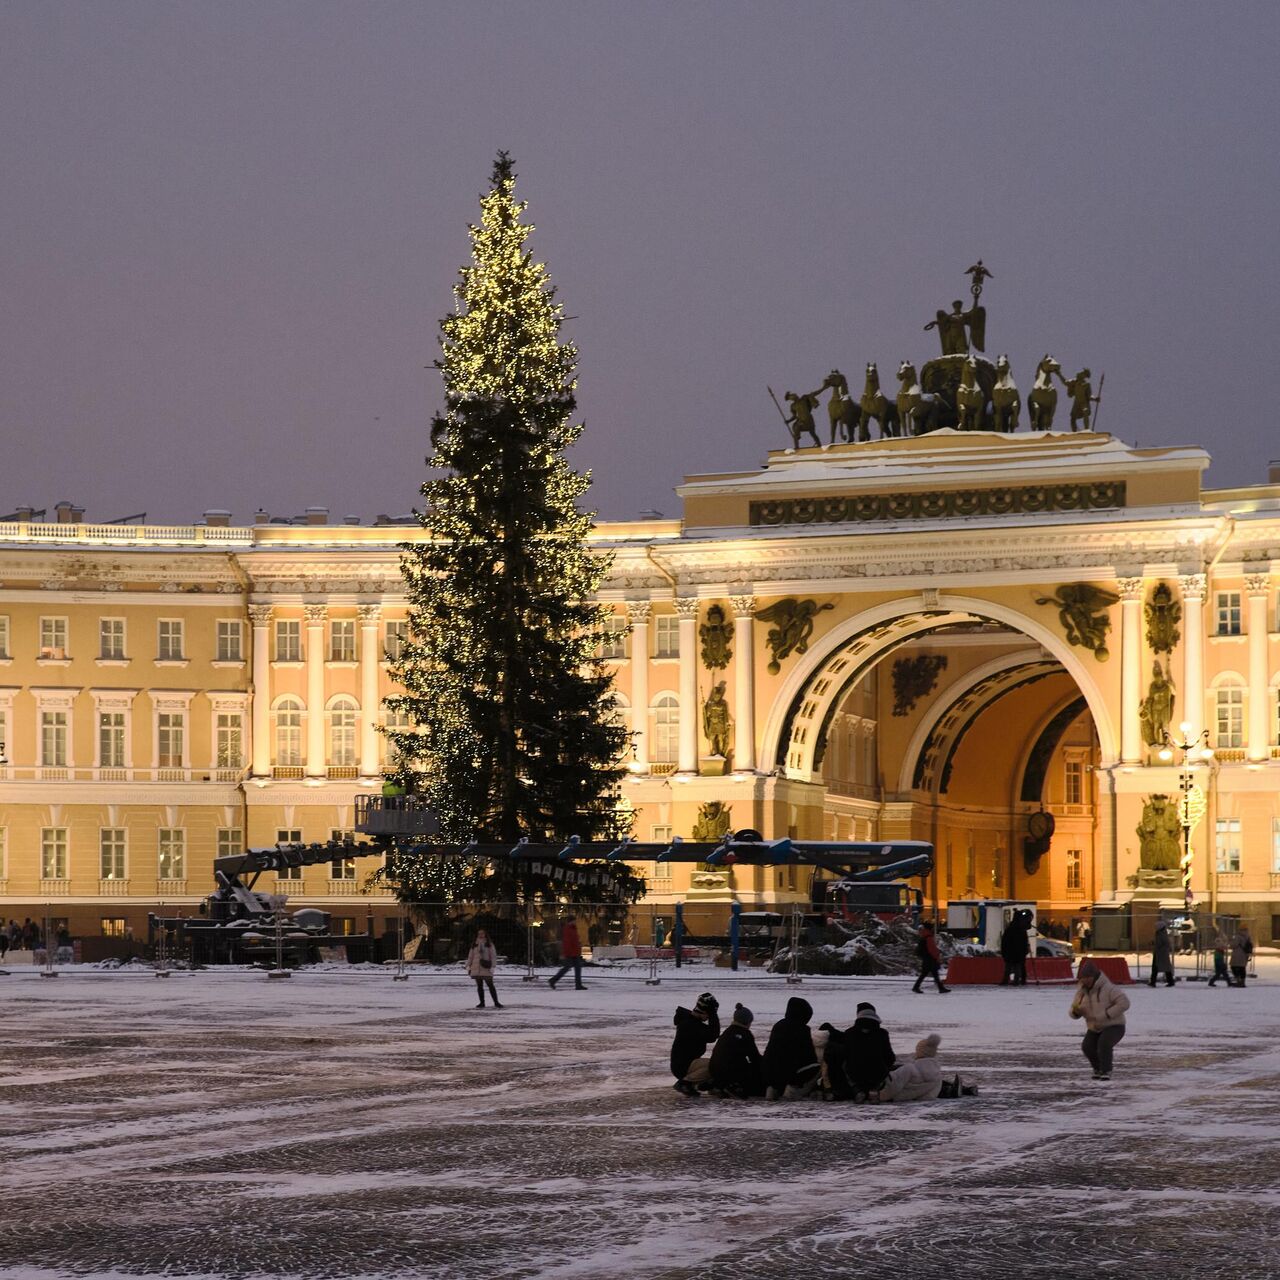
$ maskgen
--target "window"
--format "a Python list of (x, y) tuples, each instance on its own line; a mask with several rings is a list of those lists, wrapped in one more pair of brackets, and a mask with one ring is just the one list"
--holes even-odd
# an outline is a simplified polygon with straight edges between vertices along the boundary
[(39, 627), (40, 642), (39, 647), (39, 657), (45, 659), (63, 659), (67, 656), (68, 640), (68, 623), (66, 618), (41, 617)]
[(627, 642), (628, 624), (625, 618), (615, 615), (606, 618), (602, 630), (602, 638), (599, 652), (601, 657), (608, 660), (621, 660), (627, 658)]
[(42, 828), (41, 839), (41, 879), (63, 880), (68, 878), (68, 847), (67, 828), (63, 827)]
[(1084, 805), (1084, 760), (1068, 759), (1065, 763), (1064, 786), (1065, 803), (1069, 805)]
[(41, 716), (41, 764), (46, 767), (66, 767), (68, 762), (68, 742), (69, 714), (64, 711), (42, 711)]
[(124, 828), (100, 828), (100, 878), (104, 880), (122, 880), (126, 878), (126, 832)]
[(1083, 860), (1082, 849), (1068, 849), (1066, 859), (1066, 889), (1071, 890), (1081, 890), (1083, 886), (1082, 878)]
[(356, 620), (333, 620), (330, 625), (330, 648), (329, 657), (332, 662), (354, 662), (356, 658)]
[(300, 662), (302, 658), (301, 625), (300, 620), (276, 620), (275, 625), (275, 659), (279, 662)]
[(12, 657), (10, 642), (10, 618), (6, 615), (0, 615), (0, 659), (7, 659)]
[(0, 706), (0, 776), (3, 776), (3, 768), (8, 759), (6, 748), (9, 739), (7, 731), (7, 708)]
[(125, 645), (126, 641), (125, 620), (116, 618), (101, 618), (99, 624), (100, 641), (99, 650), (99, 658), (105, 660), (126, 660)]
[[(333, 861), (330, 866), (330, 879), (335, 880), (356, 880), (356, 861), (354, 857), (345, 857)], [(331, 831), (331, 839), (335, 841), (343, 841), (348, 838), (353, 838), (354, 833), (350, 831), (335, 830)]]
[(1218, 592), (1216, 596), (1216, 635), (1232, 636), (1242, 634), (1241, 617), (1241, 592)]
[(967, 892), (976, 892), (976, 851), (974, 845), (970, 844), (966, 848), (965, 869), (965, 885)]
[[(668, 882), (672, 879), (672, 863), (665, 861), (655, 861), (651, 864), (650, 873), (650, 879)], [(650, 826), (650, 840), (656, 843), (670, 843), (673, 836), (673, 827), (667, 823)]]
[[(302, 844), (302, 830), (296, 829), (278, 829), (276, 835), (277, 845)], [(303, 868), (299, 866), (280, 868), (276, 874), (277, 880), (303, 881)]]
[(344, 697), (334, 702), (330, 712), (330, 731), (329, 764), (336, 767), (353, 767), (356, 762), (356, 704), (351, 700)]
[(7, 864), (7, 828), (0, 828), (0, 879), (4, 879), (8, 875)]
[(216, 835), (216, 856), (220, 858), (235, 855), (244, 851), (243, 832), (238, 828), (218, 828)]
[[(410, 729), (411, 723), (408, 714), (402, 711), (396, 711), (388, 710), (385, 715), (384, 726), (388, 731), (399, 732), (404, 732)], [(388, 767), (395, 767), (400, 763), (401, 753), (394, 739), (388, 733), (383, 735), (386, 746), (385, 753), (385, 761)]]
[(654, 621), (654, 658), (677, 658), (679, 654), (679, 642), (678, 617), (667, 615), (656, 617)]
[(242, 717), (239, 712), (220, 712), (216, 715), (215, 730), (215, 764), (218, 769), (237, 769), (243, 766), (243, 732)]
[(652, 758), (656, 763), (672, 763), (678, 760), (678, 745), (680, 712), (678, 700), (673, 694), (659, 696), (654, 705), (654, 724)]
[(99, 758), (100, 768), (125, 768), (125, 713), (121, 711), (99, 712)]
[(157, 661), (184, 661), (184, 623), (180, 620), (167, 620), (163, 619), (158, 621), (158, 638)]
[(945, 883), (949, 894), (953, 885), (953, 871), (954, 867), (953, 852), (953, 845), (949, 840), (946, 845), (945, 860)]
[(384, 642), (384, 650), (386, 658), (390, 661), (398, 661), (401, 657), (408, 630), (407, 620), (389, 620), (385, 623)]
[(1216, 747), (1221, 748), (1239, 748), (1243, 746), (1243, 689), (1237, 685), (1218, 688), (1216, 695)]
[(101, 922), (101, 936), (122, 939), (126, 937), (127, 924), (125, 917), (102, 917)]
[(357, 931), (355, 917), (332, 917), (331, 922), (331, 934), (338, 936), (353, 936)]
[(185, 858), (185, 830), (176, 828), (160, 828), (159, 833), (158, 875), (161, 880), (186, 880)]
[(1272, 873), (1280, 873), (1280, 818), (1273, 818), (1272, 823)]
[(1216, 870), (1221, 873), (1239, 872), (1241, 868), (1240, 853), (1241, 837), (1241, 819), (1237, 818), (1217, 818), (1216, 823)]
[(301, 703), (289, 697), (280, 703), (275, 713), (276, 764), (280, 766), (296, 767), (302, 764), (302, 708)]
[(242, 636), (243, 632), (242, 623), (235, 619), (227, 620), (221, 619), (216, 621), (216, 660), (222, 662), (239, 662), (243, 660)]
[(157, 730), (158, 768), (184, 768), (185, 722), (185, 712), (159, 712), (157, 718)]

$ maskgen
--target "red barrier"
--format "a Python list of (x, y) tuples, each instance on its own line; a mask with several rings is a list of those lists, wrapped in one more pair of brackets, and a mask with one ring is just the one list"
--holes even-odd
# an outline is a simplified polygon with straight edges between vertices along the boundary
[[(957, 956), (952, 958), (947, 969), (946, 982), (950, 985), (998, 985), (1004, 973), (1004, 964), (1002, 958), (995, 956)], [(1065, 957), (1043, 957), (1027, 960), (1027, 978), (1029, 983), (1041, 982), (1070, 983), (1073, 979), (1071, 961)]]
[(1082, 963), (1085, 958), (1092, 960), (1101, 972), (1117, 985), (1133, 984), (1133, 979), (1125, 956), (1091, 956), (1082, 958)]

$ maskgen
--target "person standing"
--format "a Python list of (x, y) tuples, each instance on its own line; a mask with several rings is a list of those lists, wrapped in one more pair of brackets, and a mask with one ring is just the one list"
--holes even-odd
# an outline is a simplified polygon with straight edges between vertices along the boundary
[(478, 1008), (485, 1008), (485, 985), (491, 995), (493, 1007), (499, 1009), (503, 1007), (498, 999), (494, 982), (494, 974), (496, 967), (496, 951), (484, 929), (479, 929), (472, 947), (469, 953), (466, 966), (468, 975), (475, 981), (478, 995)]
[(1080, 966), (1078, 975), (1079, 985), (1069, 1012), (1071, 1019), (1085, 1019), (1087, 1030), (1082, 1042), (1082, 1051), (1092, 1066), (1094, 1079), (1109, 1080), (1112, 1073), (1114, 1048), (1126, 1033), (1125, 1012), (1130, 1006), (1129, 998), (1104, 975), (1095, 962), (1087, 958)]
[(716, 1041), (720, 1035), (717, 1000), (710, 992), (703, 992), (691, 1010), (682, 1006), (677, 1008), (673, 1020), (675, 1031), (670, 1054), (670, 1069), (676, 1078), (673, 1087), (685, 1096), (696, 1096), (700, 1085), (706, 1085), (710, 1079), (710, 1063), (703, 1056), (708, 1045)]
[(1001, 936), (1000, 949), (1004, 965), (1004, 973), (999, 985), (1026, 986), (1026, 962), (1030, 947), (1029, 938), (1029, 920), (1026, 912), (1018, 911), (1008, 923)]
[(941, 958), (933, 927), (929, 922), (923, 922), (919, 927), (916, 948), (920, 963), (920, 972), (912, 989), (916, 993), (922, 993), (922, 982), (932, 976), (939, 993), (949, 993), (950, 989), (943, 982), (940, 976), (940, 966)]
[(581, 945), (575, 917), (569, 916), (562, 925), (560, 941), (561, 967), (549, 982), (549, 987), (554, 989), (558, 981), (567, 973), (570, 968), (574, 969), (575, 989), (585, 989), (582, 979), (582, 956)]
[(1246, 987), (1246, 969), (1253, 951), (1253, 944), (1247, 925), (1242, 921), (1238, 926), (1231, 944), (1230, 966), (1234, 981), (1233, 986)]
[(1172, 949), (1166, 920), (1160, 919), (1156, 925), (1153, 947), (1152, 967), (1149, 986), (1156, 987), (1159, 975), (1164, 975), (1166, 986), (1172, 987), (1175, 982), (1173, 966)]
[(1229, 988), (1232, 984), (1232, 979), (1227, 966), (1227, 954), (1230, 944), (1225, 934), (1220, 929), (1215, 936), (1213, 951), (1214, 972), (1207, 985), (1212, 988), (1220, 979)]

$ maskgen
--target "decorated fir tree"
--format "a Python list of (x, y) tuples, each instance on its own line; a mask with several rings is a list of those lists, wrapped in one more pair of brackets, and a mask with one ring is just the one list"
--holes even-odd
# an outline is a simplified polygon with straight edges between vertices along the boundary
[[(511, 160), (500, 151), (472, 238), (472, 262), (460, 270), (454, 313), (441, 322), (441, 358), (446, 407), (431, 426), (430, 477), (420, 489), (427, 503), (419, 518), (430, 538), (404, 545), (402, 563), (411, 605), (409, 636), (391, 672), (406, 692), (387, 701), (413, 727), (387, 730), (398, 751), (393, 780), (427, 799), (439, 815), (445, 840), (592, 839), (619, 835), (616, 795), (627, 732), (611, 715), (611, 678), (596, 655), (605, 611), (591, 600), (609, 565), (586, 546), (593, 514), (580, 507), (590, 483), (565, 457), (582, 428), (573, 422), (576, 350), (559, 336), (563, 316), (546, 271), (524, 247), (533, 227), (522, 221)], [(400, 855), (397, 875), (403, 895), (493, 896), (513, 888), (492, 870)]]

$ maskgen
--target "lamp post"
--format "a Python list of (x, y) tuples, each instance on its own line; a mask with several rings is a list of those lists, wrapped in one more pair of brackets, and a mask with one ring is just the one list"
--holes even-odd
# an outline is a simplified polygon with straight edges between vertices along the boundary
[(1157, 754), (1162, 763), (1174, 762), (1176, 752), (1181, 752), (1179, 784), (1181, 793), (1179, 813), (1183, 837), (1181, 866), (1185, 908), (1190, 911), (1193, 898), (1191, 886), (1193, 857), (1190, 841), (1191, 833), (1203, 815), (1205, 807), (1205, 796), (1194, 780), (1196, 765), (1210, 761), (1214, 753), (1209, 744), (1209, 733), (1206, 728), (1197, 737), (1191, 737), (1193, 726), (1185, 719), (1179, 726), (1180, 739), (1172, 740), (1166, 730), (1163, 735), (1163, 745)]

